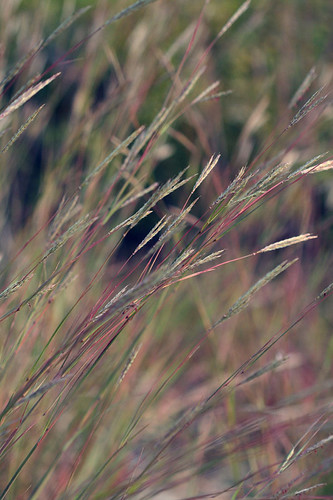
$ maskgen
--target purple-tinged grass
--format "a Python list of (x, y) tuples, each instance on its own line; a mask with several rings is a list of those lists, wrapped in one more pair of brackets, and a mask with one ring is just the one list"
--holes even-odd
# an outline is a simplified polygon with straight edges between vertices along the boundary
[[(295, 115), (287, 121), (288, 109), (257, 153), (226, 182), (224, 151), (206, 154), (198, 171), (179, 161), (161, 182), (158, 178), (159, 157), (169, 151), (168, 139), (177, 137), (187, 144), (185, 131), (177, 131), (177, 123), (183, 119), (205, 153), (209, 143), (204, 123), (215, 119), (210, 108), (207, 115), (200, 109), (230, 95), (209, 80), (210, 57), (218, 41), (246, 15), (255, 15), (255, 8), (246, 0), (211, 41), (204, 41), (199, 34), (210, 2), (205, 2), (192, 30), (171, 47), (180, 59), (177, 67), (155, 39), (156, 68), (146, 82), (138, 70), (134, 79), (126, 79), (126, 65), (136, 47), (129, 47), (128, 61), (122, 63), (105, 48), (120, 82), (98, 107), (93, 100), (94, 77), (99, 74), (97, 54), (91, 44), (82, 58), (83, 72), (76, 75), (72, 60), (64, 89), (72, 78), (78, 80), (66, 131), (63, 123), (52, 128), (52, 116), (57, 117), (57, 98), (51, 94), (64, 73), (63, 61), (92, 41), (104, 45), (96, 36), (110, 24), (147, 5), (135, 36), (142, 42), (140, 65), (153, 40), (145, 30), (154, 0), (139, 0), (84, 36), (78, 34), (65, 54), (51, 58), (43, 71), (41, 54), (88, 9), (71, 15), (23, 57), (3, 81), (3, 93), (14, 91), (14, 96), (1, 112), (6, 124), (18, 114), (23, 125), (5, 143), (3, 154), (10, 167), (22, 153), (20, 143), (30, 129), (33, 137), (43, 134), (43, 115), (59, 143), (55, 149), (49, 141), (44, 148), (45, 168), (31, 215), (21, 229), (18, 220), (20, 202), (4, 183), (1, 195), (4, 204), (12, 198), (11, 234), (3, 259), (0, 320), (5, 334), (1, 345), (0, 498), (114, 499), (139, 498), (267, 498), (310, 497), (327, 482), (332, 464), (331, 352), (320, 308), (331, 299), (332, 286), (326, 281), (314, 292), (302, 270), (303, 261), (312, 280), (309, 264), (301, 251), (309, 245), (320, 257), (320, 239), (306, 217), (284, 232), (285, 221), (275, 209), (281, 203), (302, 213), (304, 200), (288, 199), (288, 192), (309, 186), (309, 174), (330, 171), (332, 159), (306, 148), (306, 155), (300, 152), (304, 135), (328, 109), (329, 100), (316, 90), (304, 104), (300, 103), (315, 79), (311, 71), (290, 101)], [(49, 72), (60, 68), (62, 73), (49, 91), (48, 104), (24, 118), (22, 111), (50, 80), (40, 81)], [(267, 108), (265, 103), (246, 124), (239, 143), (244, 152)], [(150, 108), (146, 125), (141, 125), (140, 108), (147, 108), (156, 85), (171, 81)], [(130, 238), (137, 229), (140, 241)], [(155, 14), (166, 5), (155, 4)]]

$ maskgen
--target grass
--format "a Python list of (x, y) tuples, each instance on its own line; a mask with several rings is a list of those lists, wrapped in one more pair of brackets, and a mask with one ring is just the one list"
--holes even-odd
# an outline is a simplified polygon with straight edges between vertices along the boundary
[[(1, 41), (4, 52), (2, 71), (1, 146), (1, 230), (2, 240), (1, 287), (0, 498), (49, 499), (330, 498), (332, 494), (332, 340), (330, 335), (332, 282), (330, 246), (332, 239), (328, 214), (332, 157), (327, 152), (332, 118), (327, 61), (324, 51), (316, 69), (307, 68), (295, 86), (295, 73), (284, 73), (277, 60), (277, 47), (265, 23), (288, 25), (298, 7), (287, 4), (277, 13), (262, 2), (231, 2), (219, 9), (217, 1), (190, 3), (141, 0), (132, 4), (95, 2), (90, 11), (82, 1), (74, 12), (71, 1), (37, 5), (35, 10), (12, 2), (2, 13)], [(309, 24), (311, 10), (300, 13), (322, 45), (326, 35), (324, 24)], [(282, 60), (289, 65), (299, 46), (291, 39)], [(261, 32), (269, 45), (260, 52)], [(295, 56), (298, 69), (309, 62)], [(274, 81), (269, 67), (272, 63), (278, 78)]]

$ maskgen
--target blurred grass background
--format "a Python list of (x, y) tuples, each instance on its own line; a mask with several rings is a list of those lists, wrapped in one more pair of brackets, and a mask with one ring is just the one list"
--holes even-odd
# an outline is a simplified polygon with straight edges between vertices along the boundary
[[(160, 110), (173, 83), (176, 90), (190, 78), (210, 43), (242, 2), (210, 0), (204, 9), (196, 38), (180, 74), (176, 74), (206, 2), (200, 1), (157, 1), (104, 28), (73, 50), (86, 36), (132, 2), (122, 0), (86, 2), (70, 0), (5, 2), (0, 16), (1, 78), (75, 11), (88, 5), (92, 7), (33, 56), (16, 76), (2, 87), (2, 109), (34, 75), (61, 71), (61, 76), (20, 108), (2, 126), (2, 147), (38, 106), (48, 103), (11, 149), (2, 154), (0, 235), (3, 261), (2, 288), (39, 256), (47, 241), (46, 225), (64, 198), (75, 194), (86, 174), (139, 125), (148, 126)], [(180, 284), (137, 315), (127, 337), (119, 340), (118, 350), (100, 365), (59, 425), (56, 435), (71, 435), (104, 382), (109, 367), (118, 364), (121, 353), (130, 352), (131, 340), (139, 330), (145, 339), (134, 369), (129, 371), (113, 401), (113, 424), (103, 415), (97, 440), (78, 474), (77, 484), (109, 453), (109, 434), (120, 439), (135, 412), (140, 398), (163, 373), (168, 374), (218, 318), (255, 281), (283, 259), (297, 256), (300, 260), (256, 298), (251, 308), (214, 331), (162, 394), (157, 394), (142, 419), (148, 430), (132, 449), (131, 462), (136, 463), (143, 449), (185, 410), (215, 389), (219, 381), (231, 373), (282, 328), (287, 328), (299, 313), (332, 281), (332, 223), (333, 185), (330, 171), (305, 177), (260, 206), (224, 236), (219, 247), (225, 249), (227, 261), (252, 252), (270, 242), (309, 232), (319, 236), (302, 246), (242, 260)], [(328, 104), (307, 115), (296, 127), (281, 135), (298, 109), (289, 102), (313, 66), (317, 77), (310, 85), (308, 97), (322, 85), (326, 94), (332, 89), (333, 7), (327, 0), (282, 1), (253, 0), (248, 10), (210, 50), (197, 94), (219, 79), (221, 90), (233, 93), (187, 108), (158, 140), (136, 177), (129, 177), (131, 187), (139, 189), (155, 182), (166, 182), (189, 164), (189, 175), (197, 173), (213, 153), (221, 153), (221, 160), (201, 190), (201, 197), (192, 212), (193, 222), (202, 216), (219, 193), (225, 189), (244, 165), (266, 169), (275, 161), (299, 165), (332, 149), (332, 109), (329, 94)], [(313, 421), (325, 414), (322, 438), (332, 433), (330, 398), (332, 379), (332, 309), (328, 299), (322, 303), (271, 350), (265, 362), (287, 356), (284, 368), (268, 374), (223, 399), (175, 442), (173, 454), (183, 454), (184, 472), (200, 465), (200, 471), (192, 472), (190, 484), (177, 486), (174, 497), (168, 492), (164, 498), (184, 498), (220, 488), (284, 457)], [(32, 366), (28, 356), (37, 356), (45, 342), (44, 330), (52, 332), (86, 287), (111, 248), (107, 247), (81, 258), (76, 279), (55, 302), (51, 313), (42, 320), (38, 331), (16, 355), (16, 363), (6, 366), (2, 403), (10, 397), (9, 381), (17, 388)], [(83, 298), (79, 311), (74, 312), (66, 333), (74, 331), (84, 311), (91, 309), (105, 287), (164, 211), (178, 213), (190, 193), (181, 189), (169, 195), (150, 220), (144, 219), (121, 243), (114, 258), (91, 294)], [(6, 322), (3, 354), (10, 353), (12, 340), (40, 316), (45, 295)], [(88, 187), (79, 207), (83, 215), (92, 211), (104, 197), (122, 159), (115, 158), (113, 170), (106, 171)], [(29, 483), (36, 487), (45, 468), (37, 455), (36, 461), (24, 468), (10, 498), (29, 498)], [(42, 494), (46, 498), (67, 498), (60, 478), (76, 454), (67, 452)], [(20, 450), (4, 457), (6, 465), (0, 478), (4, 486), (31, 442), (31, 433), (20, 440)], [(327, 448), (321, 461), (310, 456), (306, 471), (319, 462), (324, 476), (322, 494), (333, 495)], [(88, 490), (85, 498), (124, 498), (132, 492), (117, 496), (104, 478), (96, 494)], [(215, 436), (232, 432), (236, 437), (221, 450), (218, 444), (204, 447)], [(56, 436), (41, 454), (45, 463), (59, 451)], [(38, 286), (49, 273), (48, 263), (36, 273), (29, 286)], [(113, 488), (125, 479), (126, 460), (113, 475)], [(12, 264), (10, 259), (41, 228), (45, 228)], [(164, 466), (171, 473), (174, 465), (180, 476), (179, 463), (171, 453)], [(284, 481), (291, 484), (303, 471), (299, 465)], [(243, 438), (241, 430), (253, 422), (254, 432)], [(157, 469), (158, 485), (162, 489), (166, 479)], [(67, 250), (51, 264), (57, 268)], [(132, 215), (130, 207), (122, 212), (123, 217)], [(157, 499), (157, 488), (146, 494)], [(57, 480), (61, 483), (61, 497), (57, 491)], [(250, 486), (241, 493), (252, 495)]]

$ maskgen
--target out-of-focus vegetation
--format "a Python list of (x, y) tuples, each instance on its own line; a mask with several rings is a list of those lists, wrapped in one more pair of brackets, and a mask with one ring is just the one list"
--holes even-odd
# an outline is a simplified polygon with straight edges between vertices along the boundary
[(186, 1), (29, 1), (4, 2), (0, 13), (1, 143), (0, 199), (1, 271), (0, 311), (2, 330), (0, 369), (0, 498), (110, 499), (193, 498), (215, 493), (218, 498), (330, 498), (332, 494), (332, 298), (332, 97), (332, 8), (328, 1)]

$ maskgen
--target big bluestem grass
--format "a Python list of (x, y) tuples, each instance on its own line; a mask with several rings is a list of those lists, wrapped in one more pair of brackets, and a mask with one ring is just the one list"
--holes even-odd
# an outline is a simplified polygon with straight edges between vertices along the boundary
[[(220, 102), (227, 108), (231, 91), (213, 78), (214, 50), (227, 40), (251, 30), (265, 12), (245, 1), (212, 37), (207, 36), (204, 20), (215, 3), (204, 2), (189, 27), (166, 36), (161, 28), (174, 18), (177, 4), (141, 0), (113, 15), (102, 4), (64, 16), (69, 3), (63, 2), (63, 21), (52, 33), (43, 33), (44, 11), (36, 12), (34, 36), (40, 36), (11, 67), (2, 69), (2, 204), (1, 321), (0, 498), (110, 499), (141, 498), (311, 498), (329, 491), (332, 450), (332, 344), (328, 334), (330, 313), (327, 305), (332, 292), (325, 238), (320, 224), (318, 235), (310, 217), (315, 205), (308, 199), (316, 175), (325, 186), (333, 164), (329, 153), (316, 150), (317, 142), (310, 141), (330, 119), (330, 96), (326, 86), (315, 88), (315, 69), (306, 74), (269, 131), (262, 136), (270, 101), (266, 92), (248, 116), (231, 153), (226, 150), (220, 123)], [(108, 40), (109, 29), (124, 41), (123, 25), (130, 34), (127, 46), (118, 45), (119, 54)], [(13, 5), (4, 9), (3, 18), (11, 26), (24, 14)], [(172, 160), (183, 147), (188, 153), (189, 163)], [(26, 173), (30, 160), (35, 163), (33, 178)], [(221, 148), (210, 147), (220, 136)]]

